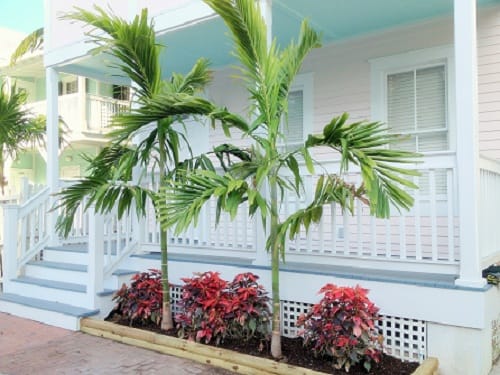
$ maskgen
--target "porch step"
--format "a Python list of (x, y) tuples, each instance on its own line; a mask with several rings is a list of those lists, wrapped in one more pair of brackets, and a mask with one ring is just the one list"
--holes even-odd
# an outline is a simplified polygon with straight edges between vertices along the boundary
[(21, 276), (16, 279), (10, 280), (8, 290), (5, 292), (21, 295), (30, 298), (40, 298), (44, 300), (65, 303), (69, 302), (77, 306), (85, 307), (87, 302), (86, 293), (86, 285), (60, 281), (50, 280), (26, 276)]
[(80, 284), (86, 284), (88, 277), (87, 270), (87, 266), (82, 264), (68, 263), (48, 261), (42, 260), (44, 261), (31, 261), (26, 264), (26, 275), (33, 278), (52, 280), (62, 282), (70, 282)]
[(79, 245), (68, 245), (60, 246), (46, 247), (43, 251), (43, 259), (44, 261), (64, 263), (81, 264), (88, 264), (88, 249), (87, 245), (83, 244)]
[(100, 310), (91, 310), (63, 303), (44, 300), (36, 298), (22, 296), (17, 294), (8, 293), (0, 294), (0, 311), (52, 325), (72, 330), (79, 330), (79, 318), (91, 316), (98, 314)]
[(22, 283), (33, 284), (50, 288), (71, 291), (85, 293), (86, 291), (86, 286), (83, 284), (79, 284), (68, 282), (63, 282), (59, 281), (42, 279), (31, 277), (26, 276), (22, 276), (12, 281), (16, 281)]

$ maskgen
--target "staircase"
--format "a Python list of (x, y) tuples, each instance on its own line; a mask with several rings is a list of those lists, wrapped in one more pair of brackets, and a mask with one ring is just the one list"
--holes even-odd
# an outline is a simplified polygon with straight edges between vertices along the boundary
[(135, 249), (136, 243), (133, 239), (133, 220), (129, 217), (118, 220), (115, 215), (102, 216), (93, 212), (77, 222), (85, 225), (72, 231), (74, 237), (68, 239), (67, 244), (59, 246), (48, 246), (50, 235), (46, 219), (49, 196), (47, 191), (43, 191), (21, 206), (11, 205), (4, 207), (5, 225), (3, 292), (0, 296), (0, 311), (67, 329), (78, 330), (80, 318), (91, 316), (105, 317), (113, 307), (112, 294), (125, 282), (129, 282), (131, 276), (136, 271), (120, 269), (120, 265)]
[(105, 281), (104, 288), (93, 295), (88, 293), (87, 286), (89, 278), (88, 267), (88, 246), (76, 245), (68, 245), (59, 247), (46, 247), (43, 251), (43, 260), (33, 260), (26, 263), (24, 274), (5, 282), (4, 293), (0, 295), (0, 311), (42, 322), (67, 329), (78, 330), (80, 318), (91, 316), (105, 317), (113, 307), (112, 295), (124, 282), (128, 282), (135, 271), (118, 269)]

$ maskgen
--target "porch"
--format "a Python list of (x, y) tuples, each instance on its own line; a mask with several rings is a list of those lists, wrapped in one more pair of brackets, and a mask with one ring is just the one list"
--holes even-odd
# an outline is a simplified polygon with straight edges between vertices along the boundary
[[(324, 214), (319, 224), (313, 226), (307, 234), (303, 230), (296, 240), (287, 242), (285, 261), (282, 266), (283, 271), (310, 274), (326, 274), (349, 279), (400, 283), (452, 289), (460, 288), (454, 284), (460, 273), (460, 227), (456, 159), (454, 153), (444, 153), (426, 158), (417, 168), (421, 174), (414, 181), (421, 188), (412, 192), (416, 203), (409, 212), (393, 210), (390, 219), (377, 219), (369, 215), (368, 208), (356, 200), (353, 212), (343, 211), (334, 204), (324, 207)], [(33, 261), (48, 260), (44, 253), (47, 248), (62, 247), (88, 253), (88, 279), (83, 280), (88, 287), (88, 298), (106, 289), (106, 282), (116, 270), (129, 263), (128, 268), (138, 271), (142, 267), (134, 267), (131, 257), (159, 261), (159, 228), (152, 205), (148, 207), (147, 216), (138, 218), (133, 212), (119, 220), (116, 213), (101, 215), (89, 210), (77, 214), (69, 237), (51, 241), (52, 229), (49, 225), (50, 209), (55, 203), (46, 188), (21, 205), (4, 205), (5, 224), (4, 231), (5, 241), (4, 270), (6, 291), (10, 280), (25, 274), (26, 265)], [(216, 264), (224, 266), (270, 268), (269, 256), (265, 249), (266, 234), (259, 219), (248, 215), (246, 207), (241, 207), (236, 218), (232, 221), (227, 214), (222, 214), (219, 225), (215, 227), (215, 200), (201, 212), (199, 223), (179, 236), (169, 233), (168, 238), (169, 254), (173, 261)], [(500, 259), (500, 236), (495, 225), (500, 219), (500, 199), (496, 193), (500, 187), (500, 163), (481, 157), (480, 180), (481, 199), (479, 215), (481, 219), (479, 243), (480, 262), (482, 269)], [(307, 174), (304, 167), (303, 174), (306, 180), (304, 197), (298, 200), (288, 195), (282, 209), (283, 215), (305, 206), (314, 190), (315, 177)], [(359, 180), (359, 173), (352, 170), (347, 179), (353, 181)], [(327, 169), (338, 170), (337, 162), (326, 163)]]

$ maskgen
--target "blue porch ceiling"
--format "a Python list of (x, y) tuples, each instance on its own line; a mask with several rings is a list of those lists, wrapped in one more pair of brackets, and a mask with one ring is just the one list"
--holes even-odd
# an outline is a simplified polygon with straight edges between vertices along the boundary
[[(453, 0), (385, 0), (381, 1), (367, 0), (332, 0), (328, 1), (322, 0), (273, 0), (274, 7), (273, 12), (273, 28), (280, 42), (285, 43), (298, 34), (301, 20), (307, 18), (315, 30), (323, 32), (323, 42), (326, 43), (361, 35), (406, 24), (413, 23), (453, 13)], [(483, 6), (491, 4), (500, 3), (498, 0), (478, 0), (478, 5)]]
[[(287, 45), (290, 40), (297, 37), (302, 19), (307, 18), (314, 29), (322, 33), (324, 44), (379, 31), (448, 15), (452, 16), (454, 0), (273, 0), (273, 33), (280, 45)], [(227, 29), (220, 18), (212, 18), (192, 26), (165, 33), (159, 36), (159, 43), (166, 47), (161, 58), (165, 76), (170, 76), (172, 71), (186, 73), (200, 56), (210, 58), (212, 68), (219, 68), (236, 62), (231, 55), (232, 44), (227, 34)], [(101, 71), (106, 64), (102, 62), (110, 58), (95, 56), (76, 63), (88, 72)], [(500, 4), (500, 0), (477, 0), (480, 7), (495, 4)]]

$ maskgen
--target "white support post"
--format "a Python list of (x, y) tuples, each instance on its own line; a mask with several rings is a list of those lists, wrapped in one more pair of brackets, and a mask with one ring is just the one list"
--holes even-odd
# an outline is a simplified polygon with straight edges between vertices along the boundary
[(19, 206), (10, 204), (3, 206), (4, 223), (3, 230), (4, 246), (3, 244), (2, 265), (3, 292), (9, 292), (10, 280), (17, 278), (18, 229), (19, 211)]
[[(47, 128), (47, 185), (49, 186), (51, 195), (50, 204), (51, 208), (55, 202), (53, 194), (57, 192), (59, 187), (59, 162), (58, 158), (59, 140), (58, 127), (59, 123), (58, 100), (58, 74), (55, 69), (50, 67), (46, 69), (46, 96), (47, 110), (46, 114)], [(57, 212), (47, 212), (47, 221), (49, 233), (49, 245), (58, 245), (58, 237), (55, 231), (55, 226), (57, 218)]]
[(478, 100), (477, 77), (477, 42), (476, 19), (476, 0), (454, 0), (454, 35), (455, 69), (456, 120), (457, 136), (457, 157), (459, 184), (460, 254), (460, 274), (455, 284), (460, 286), (473, 287), (482, 287), (486, 284), (481, 274), (478, 221), (479, 217), (479, 162), (478, 139)]
[(104, 281), (103, 275), (104, 267), (104, 217), (95, 211), (95, 207), (90, 207), (89, 224), (89, 240), (88, 247), (89, 253), (88, 272), (87, 297), (91, 308), (97, 308), (97, 293), (103, 291)]
[(80, 115), (81, 127), (81, 131), (88, 131), (89, 127), (87, 115), (87, 105), (86, 82), (86, 78), (82, 76), (78, 76), (78, 106)]

